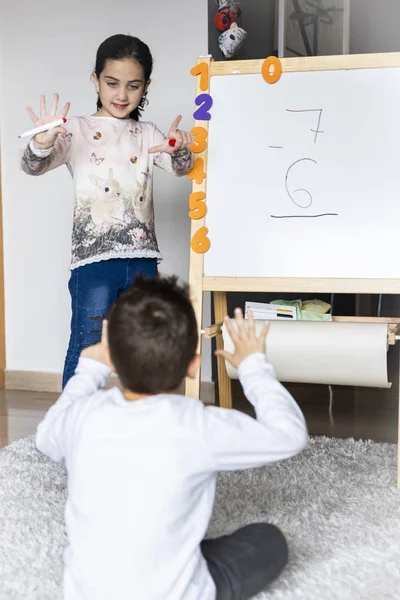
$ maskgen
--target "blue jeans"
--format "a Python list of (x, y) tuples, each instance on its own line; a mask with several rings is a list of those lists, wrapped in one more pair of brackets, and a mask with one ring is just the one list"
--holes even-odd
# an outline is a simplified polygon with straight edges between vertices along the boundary
[(62, 386), (64, 388), (69, 379), (74, 375), (80, 354), (83, 348), (99, 342), (101, 338), (102, 322), (107, 316), (109, 309), (122, 292), (131, 286), (134, 281), (134, 277), (141, 273), (154, 278), (157, 274), (157, 259), (139, 258), (141, 259), (111, 259), (83, 266), (72, 270), (68, 288), (71, 295), (72, 307), (71, 330), (69, 345), (65, 361)]

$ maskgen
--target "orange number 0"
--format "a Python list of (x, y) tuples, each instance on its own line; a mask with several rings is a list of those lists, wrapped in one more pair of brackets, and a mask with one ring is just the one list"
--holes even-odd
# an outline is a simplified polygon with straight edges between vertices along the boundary
[(273, 56), (269, 56), (263, 63), (262, 68), (262, 75), (264, 79), (267, 83), (272, 84), (276, 83), (280, 79), (282, 72), (282, 64), (278, 57)]
[(191, 131), (191, 133), (194, 138), (194, 140), (190, 146), (190, 150), (194, 153), (200, 153), (204, 151), (207, 147), (207, 138), (208, 134), (207, 130), (203, 127), (194, 127)]
[(207, 236), (208, 232), (207, 227), (203, 226), (195, 233), (191, 241), (191, 247), (194, 252), (201, 254), (207, 252), (210, 247), (210, 241)]
[(190, 72), (193, 76), (197, 76), (200, 75), (200, 89), (205, 92), (208, 88), (208, 81), (209, 77), (208, 70), (208, 64), (204, 62), (201, 62), (193, 67)]

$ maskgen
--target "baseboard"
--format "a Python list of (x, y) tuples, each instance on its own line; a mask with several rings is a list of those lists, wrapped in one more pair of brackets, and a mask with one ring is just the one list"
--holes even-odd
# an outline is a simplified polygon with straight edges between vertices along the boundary
[[(5, 369), (5, 390), (13, 390), (60, 393), (62, 386), (62, 375), (58, 373), (10, 370)], [(201, 390), (200, 395), (202, 400), (207, 404), (213, 404), (215, 396), (214, 387), (214, 383), (205, 381), (201, 383)], [(107, 381), (105, 387), (106, 389), (117, 386), (121, 387), (118, 377), (112, 376)], [(184, 381), (176, 392), (184, 394)]]
[(62, 386), (62, 375), (58, 373), (28, 371), (10, 370), (5, 369), (5, 390), (13, 390), (60, 393)]
[[(62, 374), (58, 373), (39, 372), (29, 371), (5, 370), (5, 389), (9, 390), (32, 391), (60, 393), (62, 389)], [(119, 377), (111, 376), (104, 387), (107, 389), (115, 386), (120, 387)]]

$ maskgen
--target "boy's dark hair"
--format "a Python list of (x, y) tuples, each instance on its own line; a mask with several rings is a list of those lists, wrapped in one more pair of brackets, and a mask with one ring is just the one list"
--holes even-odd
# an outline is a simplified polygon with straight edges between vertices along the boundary
[(151, 279), (137, 275), (132, 286), (117, 299), (109, 314), (108, 333), (108, 340), (111, 359), (123, 386), (133, 392), (153, 395), (175, 390), (186, 376), (188, 367), (196, 352), (198, 341), (198, 334), (196, 318), (186, 285), (180, 285), (176, 277), (158, 277)]
[[(94, 71), (98, 79), (104, 69), (107, 60), (120, 60), (128, 58), (132, 59), (142, 66), (144, 73), (145, 83), (149, 82), (153, 67), (153, 59), (149, 47), (139, 39), (130, 35), (116, 34), (106, 39), (99, 47), (97, 51)], [(137, 108), (131, 112), (130, 117), (135, 120), (139, 120), (146, 103), (146, 92)], [(103, 107), (99, 96), (97, 102), (97, 109), (99, 110)]]

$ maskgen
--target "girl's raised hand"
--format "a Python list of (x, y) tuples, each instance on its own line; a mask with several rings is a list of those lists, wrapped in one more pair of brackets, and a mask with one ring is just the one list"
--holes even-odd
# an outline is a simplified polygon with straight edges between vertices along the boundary
[[(191, 134), (181, 130), (177, 128), (182, 118), (180, 114), (174, 121), (171, 126), (168, 133), (167, 137), (162, 144), (149, 148), (148, 153), (151, 154), (162, 152), (165, 152), (171, 154), (187, 148), (189, 147), (193, 140)], [(175, 140), (175, 144), (172, 146), (169, 144), (170, 140)]]
[[(54, 94), (51, 108), (49, 112), (47, 112), (45, 95), (40, 97), (40, 118), (34, 113), (30, 107), (27, 107), (27, 111), (35, 126), (36, 127), (50, 123), (61, 118), (65, 118), (69, 110), (70, 106), (69, 101), (65, 104), (61, 112), (57, 115), (59, 96), (58, 94)], [(58, 135), (67, 133), (67, 131), (64, 127), (60, 126), (38, 134), (34, 138), (34, 144), (37, 149), (48, 149), (53, 146)]]

